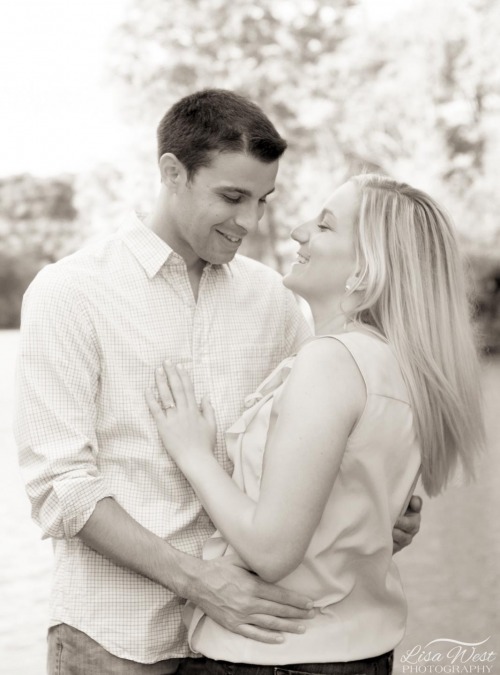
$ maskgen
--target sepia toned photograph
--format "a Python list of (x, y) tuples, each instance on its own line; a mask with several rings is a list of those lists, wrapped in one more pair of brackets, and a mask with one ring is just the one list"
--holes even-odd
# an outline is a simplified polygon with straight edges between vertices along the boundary
[(500, 5), (493, 0), (112, 0), (103, 3), (59, 0), (0, 2), (1, 121), (0, 130), (0, 500), (0, 675), (429, 675), (498, 674), (500, 659), (500, 196), (497, 177), (500, 160)]

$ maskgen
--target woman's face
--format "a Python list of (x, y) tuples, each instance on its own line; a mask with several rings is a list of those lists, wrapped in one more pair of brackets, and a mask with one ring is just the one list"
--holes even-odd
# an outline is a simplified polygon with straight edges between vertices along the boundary
[(293, 263), (290, 272), (284, 277), (284, 285), (306, 299), (309, 303), (324, 300), (331, 303), (333, 297), (339, 298), (344, 295), (346, 282), (350, 276), (354, 274), (355, 263), (354, 242), (354, 226), (359, 210), (359, 201), (358, 190), (354, 182), (350, 181), (338, 188), (326, 202), (320, 214), (316, 217), (293, 230), (291, 236), (300, 244), (297, 261)]

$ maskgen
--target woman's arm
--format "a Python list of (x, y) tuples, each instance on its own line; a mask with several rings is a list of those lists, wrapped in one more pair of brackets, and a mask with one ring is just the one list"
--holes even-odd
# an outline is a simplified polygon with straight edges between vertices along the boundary
[(212, 453), (213, 417), (206, 404), (198, 411), (191, 383), (186, 373), (171, 366), (165, 367), (171, 392), (165, 388), (165, 381), (158, 380), (160, 392), (164, 401), (174, 398), (177, 407), (164, 413), (148, 396), (149, 402), (167, 449), (188, 479), (214, 523), (247, 564), (266, 581), (275, 582), (290, 573), (302, 560), (308, 545), (319, 522), (341, 462), (349, 434), (363, 409), (366, 398), (365, 385), (353, 359), (342, 343), (334, 339), (315, 340), (301, 350), (285, 385), (280, 402), (280, 411), (274, 430), (268, 439), (259, 502), (255, 503), (238, 487), (219, 465)]

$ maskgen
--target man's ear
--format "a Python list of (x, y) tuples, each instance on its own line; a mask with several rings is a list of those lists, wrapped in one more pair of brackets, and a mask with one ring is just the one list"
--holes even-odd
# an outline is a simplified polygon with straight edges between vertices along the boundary
[(172, 191), (176, 192), (179, 187), (187, 181), (187, 171), (182, 163), (173, 153), (164, 153), (160, 158), (159, 163), (161, 182)]

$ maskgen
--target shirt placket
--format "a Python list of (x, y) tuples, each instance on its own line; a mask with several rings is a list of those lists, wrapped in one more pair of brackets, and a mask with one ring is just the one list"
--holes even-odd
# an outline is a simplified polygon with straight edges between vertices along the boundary
[[(211, 375), (211, 361), (217, 362), (221, 345), (214, 343), (212, 336), (212, 324), (218, 315), (216, 311), (216, 303), (220, 295), (216, 289), (218, 269), (208, 265), (204, 269), (200, 283), (198, 298), (193, 319), (192, 353), (193, 363), (193, 380), (195, 392), (198, 402), (204, 396), (208, 395), (213, 400), (220, 392), (213, 391), (213, 379)], [(216, 451), (217, 455), (227, 462), (223, 430), (218, 422), (217, 446)]]
[(211, 315), (211, 306), (213, 302), (212, 280), (211, 276), (214, 271), (210, 265), (206, 265), (201, 276), (197, 300), (195, 300), (185, 264), (182, 259), (172, 258), (163, 271), (163, 276), (189, 311), (191, 323), (191, 329), (190, 352), (189, 357), (183, 359), (182, 361), (193, 381), (196, 396), (198, 400), (204, 395), (210, 393), (209, 366), (208, 360), (210, 355), (209, 338)]
[(184, 304), (194, 312), (196, 307), (196, 303), (191, 286), (185, 264), (181, 257), (176, 254), (172, 254), (167, 262), (162, 269), (162, 275), (165, 280), (170, 286)]
[(196, 395), (198, 400), (204, 395), (210, 395), (210, 380), (209, 376), (210, 368), (209, 360), (210, 356), (210, 345), (209, 338), (211, 318), (212, 313), (210, 309), (213, 303), (212, 276), (213, 269), (208, 264), (204, 269), (201, 277), (198, 294), (198, 299), (195, 304), (193, 313), (192, 348), (193, 381)]

